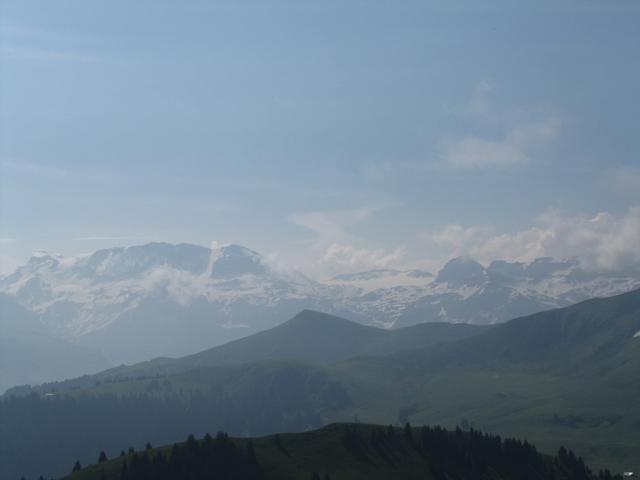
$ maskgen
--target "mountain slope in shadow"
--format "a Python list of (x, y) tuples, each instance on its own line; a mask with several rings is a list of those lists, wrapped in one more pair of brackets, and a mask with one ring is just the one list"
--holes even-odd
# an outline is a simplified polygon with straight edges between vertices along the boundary
[(110, 378), (116, 376), (138, 376), (176, 373), (202, 367), (262, 362), (267, 360), (288, 359), (317, 364), (328, 364), (359, 356), (383, 356), (406, 350), (416, 349), (459, 340), (480, 334), (491, 327), (462, 324), (427, 323), (395, 330), (388, 330), (366, 326), (335, 316), (311, 310), (304, 310), (290, 320), (274, 328), (191, 355), (176, 359), (161, 358), (133, 365), (114, 368), (100, 374), (98, 378)]

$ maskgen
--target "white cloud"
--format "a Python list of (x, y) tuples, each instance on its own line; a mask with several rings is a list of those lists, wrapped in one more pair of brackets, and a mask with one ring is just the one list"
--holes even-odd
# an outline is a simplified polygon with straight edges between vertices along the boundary
[(14, 272), (21, 264), (19, 260), (11, 256), (3, 254), (0, 254), (0, 276), (7, 275)]
[(293, 223), (311, 230), (319, 236), (318, 243), (326, 245), (327, 244), (350, 238), (350, 234), (346, 231), (348, 227), (370, 218), (376, 209), (369, 207), (362, 207), (357, 209), (313, 212), (296, 214), (289, 218)]
[(445, 107), (446, 113), (471, 119), (487, 119), (494, 114), (493, 96), (496, 90), (496, 86), (495, 82), (489, 79), (485, 79), (478, 82), (473, 89), (470, 96), (465, 103), (453, 106), (449, 106)]
[(470, 136), (454, 142), (446, 142), (443, 151), (444, 161), (451, 166), (458, 168), (472, 168), (508, 166), (525, 162), (526, 156), (518, 147), (507, 142), (494, 141), (483, 139), (478, 137)]
[(537, 146), (547, 143), (557, 135), (561, 123), (555, 118), (548, 118), (541, 120), (514, 123), (505, 112), (496, 111), (493, 104), (493, 96), (497, 87), (492, 81), (483, 80), (476, 85), (467, 104), (460, 108), (453, 109), (452, 113), (472, 121), (477, 127), (499, 129), (502, 124), (502, 134), (490, 136), (474, 134), (462, 135), (458, 137), (446, 139), (441, 146), (441, 162), (444, 166), (462, 169), (503, 168), (524, 163), (530, 160)]
[(577, 257), (586, 268), (595, 269), (612, 269), (640, 263), (640, 207), (634, 207), (621, 216), (603, 212), (591, 216), (570, 216), (552, 210), (539, 217), (537, 226), (511, 234), (496, 233), (494, 228), (483, 226), (474, 226), (466, 227), (455, 224), (448, 225), (438, 231), (422, 234), (421, 238), (429, 245), (444, 249), (449, 257), (467, 255), (486, 263), (496, 259), (503, 259), (526, 262), (542, 256), (561, 258)]
[(524, 163), (530, 160), (531, 152), (538, 146), (547, 142), (556, 136), (561, 123), (556, 119), (549, 119), (544, 121), (521, 125), (511, 128), (504, 137), (498, 140), (488, 139), (473, 135), (454, 140), (445, 141), (442, 150), (442, 157), (445, 164), (454, 168), (467, 169), (492, 168), (506, 167)]
[(537, 143), (546, 141), (555, 138), (559, 131), (561, 125), (559, 119), (554, 118), (550, 118), (545, 120), (517, 126), (511, 129), (507, 137), (507, 141), (511, 144), (518, 146), (523, 149), (527, 149), (536, 145)]
[(358, 248), (352, 245), (334, 243), (328, 247), (320, 261), (323, 266), (332, 273), (351, 272), (379, 268), (386, 268), (395, 265), (406, 253), (403, 248), (399, 248), (392, 251), (388, 251), (383, 249), (376, 249)]
[(349, 231), (353, 226), (369, 219), (380, 207), (363, 207), (355, 209), (305, 213), (292, 216), (290, 220), (294, 223), (315, 232), (316, 236), (311, 247), (305, 254), (305, 260), (297, 267), (314, 276), (323, 277), (343, 273), (380, 268), (385, 268), (396, 264), (405, 254), (405, 250), (401, 248), (390, 250), (363, 247), (365, 240), (358, 237)]
[(493, 228), (486, 226), (475, 226), (465, 227), (455, 224), (451, 224), (432, 234), (424, 234), (424, 238), (446, 251), (448, 257), (466, 255), (485, 263), (495, 259), (505, 259), (515, 261), (530, 261), (536, 258), (547, 255), (544, 243), (552, 233), (547, 230), (536, 227), (511, 234), (499, 234)]

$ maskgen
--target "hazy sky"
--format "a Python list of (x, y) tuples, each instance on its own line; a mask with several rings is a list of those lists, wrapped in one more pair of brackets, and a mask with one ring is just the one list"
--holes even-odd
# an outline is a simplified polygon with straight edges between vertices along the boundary
[(2, 269), (7, 271), (39, 248), (70, 254), (155, 240), (207, 244), (213, 241), (241, 243), (283, 263), (322, 273), (389, 266), (434, 268), (451, 255), (469, 254), (483, 261), (499, 257), (526, 260), (540, 255), (579, 256), (592, 266), (609, 267), (640, 260), (640, 3), (635, 0), (503, 2), (354, 1), (194, 1), (51, 1), (3, 0), (1, 8), (1, 182), (0, 241)]

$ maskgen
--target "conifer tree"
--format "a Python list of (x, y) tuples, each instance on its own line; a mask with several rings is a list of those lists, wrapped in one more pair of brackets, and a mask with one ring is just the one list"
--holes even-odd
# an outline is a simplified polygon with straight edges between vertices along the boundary
[(407, 422), (404, 427), (404, 435), (407, 441), (412, 442), (413, 440), (413, 434), (411, 426), (409, 422)]
[(386, 431), (387, 437), (387, 439), (391, 442), (394, 440), (395, 436), (395, 430), (393, 426), (391, 425), (390, 424), (387, 428), (387, 433)]
[(254, 447), (252, 440), (249, 440), (247, 444), (247, 451), (246, 453), (248, 461), (252, 464), (256, 464), (258, 463)]
[(120, 480), (129, 480), (129, 475), (127, 462), (125, 460), (122, 464), (120, 476)]
[(190, 434), (187, 439), (186, 444), (187, 447), (189, 451), (193, 452), (197, 451), (198, 447), (198, 444), (193, 434)]

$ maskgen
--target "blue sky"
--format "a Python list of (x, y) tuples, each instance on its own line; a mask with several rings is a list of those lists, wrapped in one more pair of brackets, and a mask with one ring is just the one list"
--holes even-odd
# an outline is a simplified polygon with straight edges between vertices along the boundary
[(501, 257), (526, 261), (539, 255), (580, 256), (587, 264), (609, 268), (640, 259), (640, 172), (638, 121), (640, 114), (640, 5), (635, 1), (470, 2), (368, 1), (52, 1), (4, 0), (1, 12), (1, 164), (0, 256), (5, 272), (40, 248), (71, 255), (116, 245), (136, 244), (154, 240), (208, 244), (212, 241), (240, 243), (268, 255), (273, 261), (321, 274), (379, 267), (435, 267), (451, 256), (465, 254), (483, 261)]

